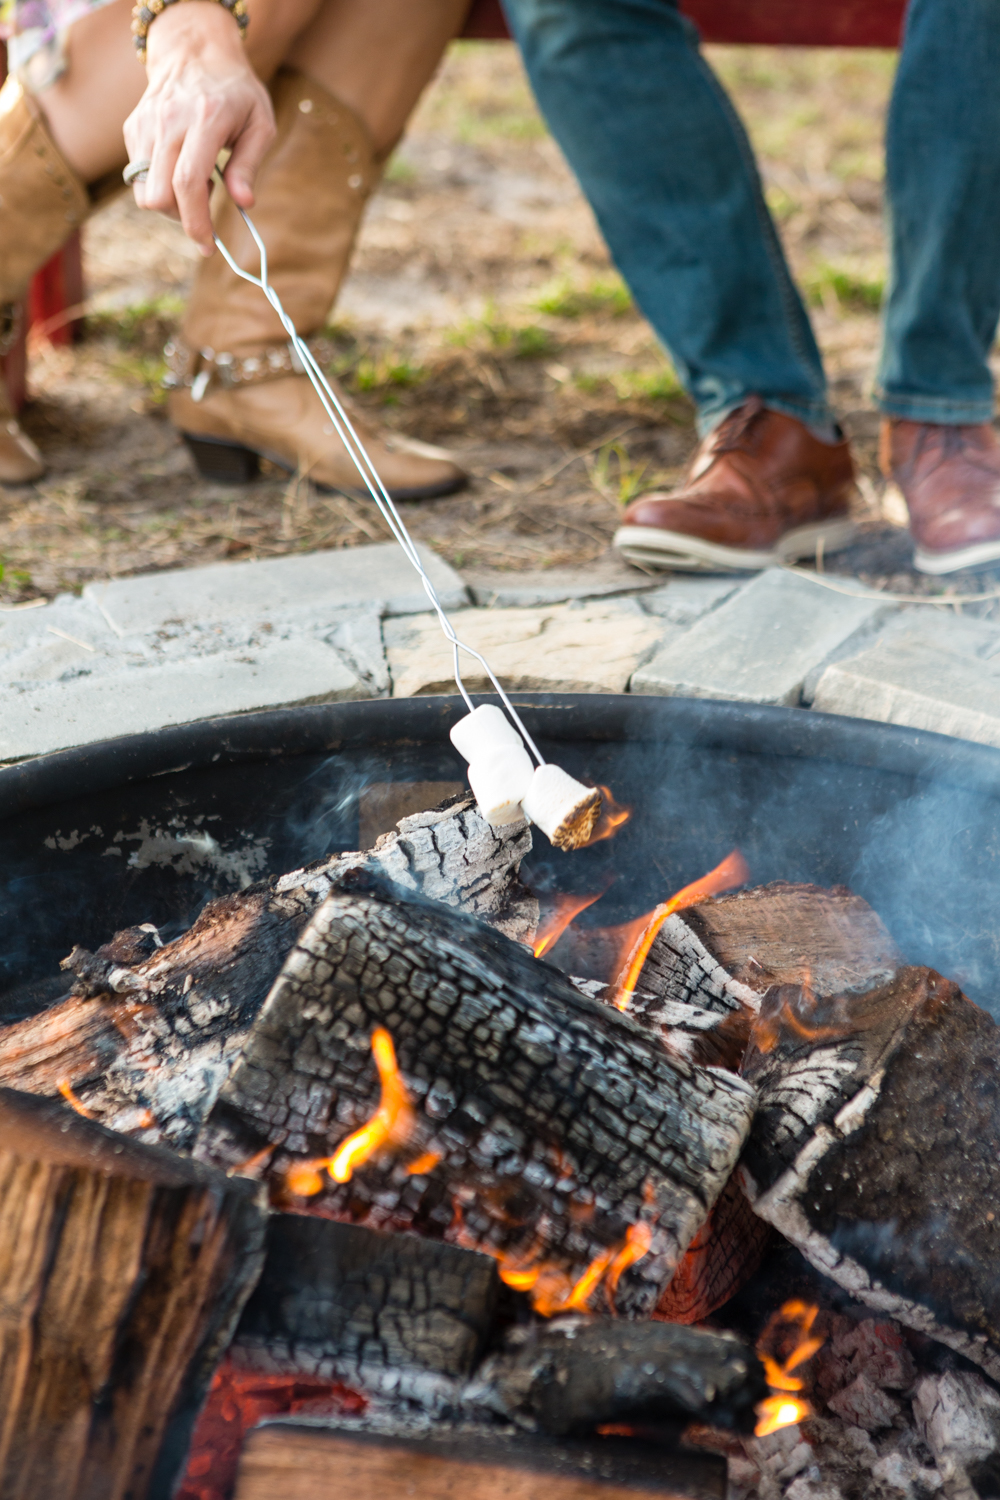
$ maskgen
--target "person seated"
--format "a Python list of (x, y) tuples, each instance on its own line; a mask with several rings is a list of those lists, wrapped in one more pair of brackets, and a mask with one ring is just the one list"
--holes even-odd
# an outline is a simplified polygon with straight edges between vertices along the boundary
[[(130, 0), (13, 0), (8, 79), (0, 91), (0, 316), (5, 308), (8, 339), (32, 276), (82, 223), (130, 159), (138, 204), (174, 215), (204, 252), (178, 338), (168, 347), (173, 385), (168, 410), (205, 477), (225, 482), (251, 478), (261, 456), (328, 488), (360, 492), (358, 475), (291, 352), (279, 319), (260, 291), (239, 279), (213, 247), (213, 228), (243, 267), (256, 272), (260, 261), (238, 207), (249, 209), (267, 247), (270, 280), (301, 335), (308, 337), (324, 327), (346, 272), (364, 207), (447, 43), (460, 29), (469, 0), (157, 0), (135, 8), (133, 39)], [(415, 500), (447, 494), (463, 486), (466, 477), (446, 452), (356, 421), (372, 459), (395, 500)], [(27, 482), (44, 472), (41, 456), (16, 422), (0, 377), (0, 482)], [(209, 179), (220, 152), (232, 150), (227, 164), (211, 218)]]
[[(830, 407), (820, 351), (764, 200), (751, 146), (729, 99), (698, 49), (697, 33), (672, 0), (503, 0), (541, 108), (592, 206), (614, 259), (696, 405), (702, 441), (678, 490), (640, 496), (627, 508), (615, 542), (624, 557), (645, 567), (725, 570), (756, 569), (846, 547), (854, 533), (850, 512), (857, 491), (851, 452)], [(1000, 7), (995, 0), (910, 0), (887, 130), (887, 190), (891, 243), (891, 270), (875, 399), (882, 414), (880, 458), (884, 475), (899, 487), (907, 503), (917, 569), (935, 575), (1000, 561), (1000, 443), (993, 428), (994, 392), (988, 360), (1000, 313), (1000, 88)]]

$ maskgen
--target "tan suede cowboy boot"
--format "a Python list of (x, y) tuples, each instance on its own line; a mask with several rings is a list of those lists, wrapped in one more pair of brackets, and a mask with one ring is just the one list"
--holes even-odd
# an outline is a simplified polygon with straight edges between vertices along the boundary
[[(187, 441), (202, 475), (218, 482), (243, 482), (253, 477), (263, 456), (289, 471), (302, 471), (319, 485), (354, 494), (363, 493), (360, 478), (305, 375), (299, 372), (278, 318), (260, 290), (239, 279), (218, 252), (200, 266), (181, 336), (167, 349), (177, 386), (169, 400), (170, 417)], [(324, 326), (346, 270), (366, 201), (380, 173), (365, 127), (353, 112), (318, 84), (287, 68), (278, 74), (271, 88), (278, 133), (257, 177), (252, 217), (267, 249), (269, 278), (299, 334), (307, 337)], [(449, 493), (464, 485), (465, 476), (445, 451), (375, 430), (352, 411), (352, 416), (378, 472), (394, 499), (424, 499)], [(217, 233), (241, 267), (257, 272), (259, 253), (233, 201), (220, 188), (213, 209)]]
[[(37, 105), (11, 75), (0, 89), (0, 354), (3, 343), (12, 344), (20, 305), (34, 274), (86, 218), (89, 207), (88, 192), (62, 158), (46, 128)], [(11, 409), (4, 381), (0, 378), (0, 483), (23, 483), (39, 478), (44, 471), (41, 455), (20, 428)]]

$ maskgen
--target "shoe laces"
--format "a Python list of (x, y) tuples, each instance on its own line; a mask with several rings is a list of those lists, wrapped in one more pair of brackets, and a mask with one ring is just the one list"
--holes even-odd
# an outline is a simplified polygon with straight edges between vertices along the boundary
[(725, 417), (710, 437), (710, 451), (714, 456), (742, 449), (751, 429), (763, 414), (765, 409), (759, 397), (752, 397)]

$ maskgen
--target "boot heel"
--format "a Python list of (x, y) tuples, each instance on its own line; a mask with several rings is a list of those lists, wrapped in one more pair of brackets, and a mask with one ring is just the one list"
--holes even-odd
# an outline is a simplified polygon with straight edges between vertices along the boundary
[(259, 459), (257, 454), (239, 444), (202, 436), (197, 436), (182, 434), (200, 475), (207, 480), (221, 484), (245, 484), (255, 479), (259, 472)]

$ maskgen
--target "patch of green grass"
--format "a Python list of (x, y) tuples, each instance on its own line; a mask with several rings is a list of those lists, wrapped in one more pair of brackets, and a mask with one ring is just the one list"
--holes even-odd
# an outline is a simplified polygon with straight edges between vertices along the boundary
[(630, 293), (620, 277), (595, 278), (588, 284), (576, 284), (568, 277), (563, 277), (543, 288), (533, 302), (535, 309), (543, 313), (564, 318), (576, 318), (589, 314), (608, 314), (614, 318), (629, 313), (633, 306)]
[(420, 384), (427, 377), (423, 367), (412, 362), (408, 357), (391, 352), (375, 357), (362, 357), (353, 368), (352, 383), (359, 391), (390, 391), (394, 388), (399, 389), (411, 388)]
[(32, 581), (31, 574), (24, 570), (11, 567), (5, 563), (3, 559), (0, 559), (0, 586), (4, 585), (17, 589), (30, 586)]
[(163, 384), (168, 368), (165, 360), (158, 354), (136, 353), (122, 353), (111, 363), (111, 371), (114, 376), (126, 383), (142, 387), (147, 400), (156, 405), (165, 404), (168, 393)]
[(814, 305), (828, 306), (832, 303), (836, 306), (857, 311), (877, 311), (881, 306), (885, 289), (884, 276), (868, 275), (830, 264), (825, 263), (816, 266), (803, 276), (802, 285), (808, 301)]
[(417, 173), (413, 166), (396, 152), (392, 157), (384, 171), (384, 180), (388, 183), (400, 186), (411, 186), (417, 181)]
[(671, 400), (684, 393), (673, 367), (666, 365), (655, 371), (623, 371), (612, 374), (609, 378), (619, 400), (639, 399), (660, 400)]
[(616, 442), (604, 445), (587, 463), (588, 472), (591, 482), (598, 491), (621, 506), (627, 505), (643, 488), (643, 479), (649, 464), (633, 464), (621, 443)]
[(175, 294), (167, 293), (150, 300), (120, 308), (89, 314), (86, 320), (88, 335), (112, 339), (120, 348), (151, 353), (159, 352), (181, 319), (185, 305), (183, 299)]
[(558, 341), (550, 331), (537, 324), (518, 324), (512, 322), (497, 310), (494, 304), (488, 303), (481, 318), (469, 320), (450, 332), (447, 336), (449, 342), (460, 347), (484, 346), (492, 351), (506, 353), (518, 359), (535, 359), (553, 354), (558, 349)]

